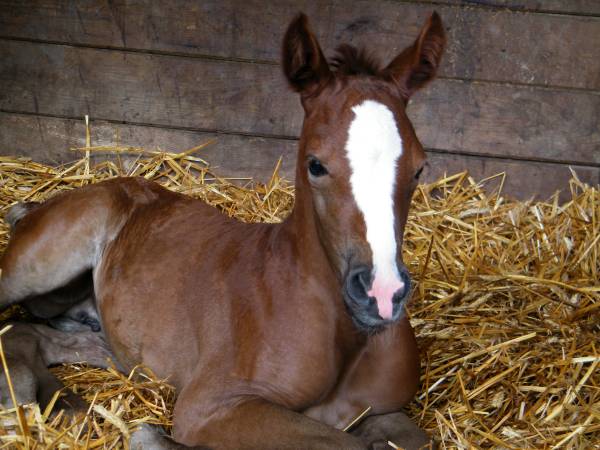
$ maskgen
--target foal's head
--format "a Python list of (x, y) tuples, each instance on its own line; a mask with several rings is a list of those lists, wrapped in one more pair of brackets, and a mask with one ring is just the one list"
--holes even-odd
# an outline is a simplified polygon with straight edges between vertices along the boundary
[(405, 111), (410, 96), (435, 76), (445, 44), (444, 30), (439, 16), (434, 12), (427, 21), (414, 44), (403, 51), (383, 68), (374, 59), (350, 46), (341, 46), (330, 66), (325, 58), (305, 16), (301, 14), (290, 24), (284, 40), (283, 53), (284, 72), (291, 86), (300, 93), (305, 115), (299, 150), (296, 180), (298, 202), (307, 202), (314, 213), (319, 237), (342, 283), (344, 299), (356, 324), (363, 330), (372, 330), (401, 317), (410, 291), (410, 278), (402, 259), (401, 250), (404, 228), (412, 195), (424, 165), (426, 156)]

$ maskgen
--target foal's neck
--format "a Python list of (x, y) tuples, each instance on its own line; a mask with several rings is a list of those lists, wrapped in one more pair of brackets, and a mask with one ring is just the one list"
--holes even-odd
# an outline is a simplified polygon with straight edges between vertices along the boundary
[(300, 269), (307, 268), (313, 275), (321, 277), (326, 276), (331, 279), (330, 282), (338, 288), (337, 292), (339, 292), (340, 283), (330, 262), (325, 249), (319, 236), (319, 233), (309, 189), (305, 186), (297, 183), (295, 202), (293, 209), (288, 218), (280, 225), (281, 229), (281, 237), (289, 242), (294, 251)]
[(344, 359), (353, 354), (365, 342), (365, 336), (357, 330), (349, 315), (342, 296), (342, 283), (332, 265), (320, 238), (309, 187), (296, 184), (295, 203), (292, 212), (283, 223), (269, 226), (268, 230), (270, 243), (273, 247), (269, 257), (276, 257), (279, 271), (283, 267), (290, 271), (291, 277), (298, 277), (298, 283), (293, 286), (285, 286), (292, 291), (286, 299), (290, 301), (299, 300), (298, 308), (310, 307), (310, 303), (304, 300), (309, 299), (320, 302), (322, 306), (321, 310), (330, 312), (320, 317), (320, 325), (337, 329), (335, 342), (340, 356)]

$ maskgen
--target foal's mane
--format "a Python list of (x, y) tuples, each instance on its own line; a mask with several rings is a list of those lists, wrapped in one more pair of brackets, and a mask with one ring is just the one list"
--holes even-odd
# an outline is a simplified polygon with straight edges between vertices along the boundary
[(358, 48), (352, 45), (347, 44), (343, 44), (337, 47), (335, 56), (331, 59), (330, 63), (333, 69), (338, 73), (348, 75), (378, 75), (381, 69), (379, 60), (372, 54), (363, 48)]

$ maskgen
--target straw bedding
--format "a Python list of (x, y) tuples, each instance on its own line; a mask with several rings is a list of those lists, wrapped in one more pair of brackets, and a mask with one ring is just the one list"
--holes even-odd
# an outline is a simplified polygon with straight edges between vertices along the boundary
[[(417, 283), (409, 314), (418, 336), (423, 362), (422, 387), (408, 412), (441, 443), (441, 448), (600, 448), (600, 313), (599, 255), (600, 251), (600, 198), (598, 187), (585, 186), (574, 175), (570, 183), (571, 200), (560, 205), (557, 195), (546, 202), (508, 200), (501, 195), (502, 175), (476, 184), (465, 172), (422, 186), (416, 191), (405, 236), (404, 259)], [(23, 159), (0, 158), (0, 212), (18, 200), (43, 200), (59, 192), (120, 175), (136, 175), (156, 180), (170, 189), (197, 197), (244, 221), (280, 222), (293, 206), (293, 185), (279, 177), (276, 170), (267, 184), (220, 179), (197, 154), (201, 147), (177, 154), (116, 147), (86, 150), (111, 152), (112, 159), (94, 165), (88, 155), (72, 164), (51, 167)], [(127, 438), (139, 423), (148, 422), (169, 426), (174, 393), (165, 380), (157, 380), (148, 369), (138, 368), (130, 375), (76, 364), (53, 369), (69, 388), (83, 394), (90, 404), (88, 415), (79, 417), (51, 416), (34, 404), (0, 410), (0, 442), (7, 448), (127, 448)], [(5, 247), (9, 231), (4, 222), (0, 223), (0, 247)], [(2, 319), (21, 313), (14, 309), (3, 313)]]

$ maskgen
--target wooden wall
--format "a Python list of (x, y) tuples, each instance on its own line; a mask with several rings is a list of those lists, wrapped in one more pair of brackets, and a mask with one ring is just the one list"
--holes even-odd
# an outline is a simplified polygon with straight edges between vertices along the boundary
[(560, 187), (565, 189), (571, 165), (583, 180), (600, 184), (600, 2), (595, 0), (449, 0), (443, 1), (359, 0), (168, 0), (110, 0), (78, 1), (44, 0), (0, 0), (0, 154), (20, 154), (47, 161), (63, 161), (75, 158), (69, 147), (84, 145), (83, 115), (91, 115), (93, 145), (124, 144), (181, 151), (216, 136), (217, 142), (202, 153), (226, 175), (252, 175), (264, 179), (282, 154), (284, 174), (292, 178), (302, 114), (298, 99), (287, 88), (279, 66), (280, 41), (290, 19), (300, 9), (308, 14), (328, 56), (339, 43), (366, 44), (387, 60), (413, 41), (427, 15), (434, 9), (441, 14), (448, 32), (449, 44), (439, 79), (412, 100), (408, 112), (430, 157), (429, 178), (467, 168), (478, 178), (507, 170), (507, 191), (523, 198), (535, 194), (545, 197)]

